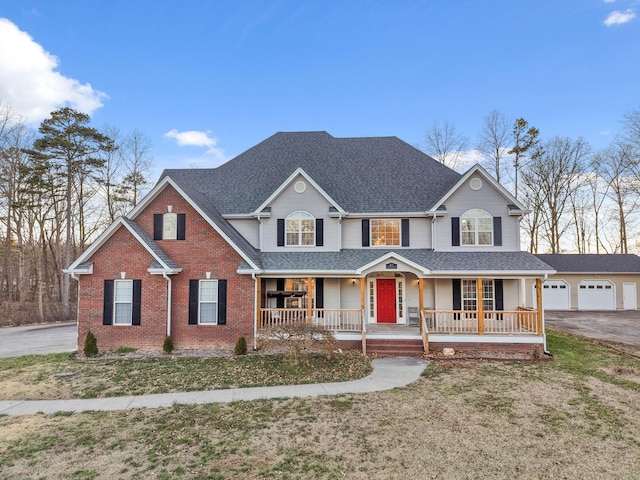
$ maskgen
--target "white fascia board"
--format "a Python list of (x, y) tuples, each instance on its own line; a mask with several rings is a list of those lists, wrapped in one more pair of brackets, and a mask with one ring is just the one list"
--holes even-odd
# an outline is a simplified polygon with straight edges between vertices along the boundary
[(426, 217), (428, 212), (421, 211), (423, 212), (371, 212), (359, 213), (361, 212), (350, 213), (346, 214), (351, 218), (396, 218), (419, 217)]
[(319, 185), (299, 166), (257, 209), (252, 214), (255, 216), (261, 215), (262, 210), (269, 206), (282, 192), (286, 188), (290, 185), (295, 178), (299, 175), (303, 176), (323, 197), (329, 203), (339, 212), (344, 214), (345, 212)]
[(156, 275), (160, 275), (164, 274), (171, 275), (179, 274), (182, 270), (182, 268), (172, 269), (164, 269), (150, 268), (147, 270), (149, 274)]
[(365, 271), (371, 268), (376, 265), (387, 261), (392, 259), (399, 262), (405, 263), (426, 276), (430, 275), (430, 270), (421, 265), (409, 260), (398, 254), (393, 252), (390, 252), (371, 262), (355, 270), (360, 275)]
[(70, 274), (80, 275), (89, 274), (93, 274), (93, 263), (92, 261), (88, 269), (75, 269), (70, 267), (62, 270), (63, 273)]
[(473, 278), (491, 276), (491, 277), (506, 278), (512, 277), (517, 278), (529, 277), (533, 278), (542, 277), (545, 275), (552, 275), (556, 272), (552, 270), (531, 271), (533, 270), (520, 271), (516, 270), (497, 270), (475, 271), (454, 270), (450, 271), (439, 270), (437, 271), (432, 271), (431, 275), (435, 277), (444, 277), (448, 278), (455, 277), (464, 277)]
[(527, 208), (507, 190), (499, 183), (479, 164), (476, 164), (471, 167), (451, 189), (430, 209), (430, 212), (436, 211), (440, 205), (444, 204), (473, 174), (478, 173), (489, 183), (510, 203), (515, 205), (524, 212), (526, 212)]
[(273, 278), (305, 278), (309, 276), (317, 276), (341, 278), (349, 278), (360, 275), (356, 271), (344, 270), (264, 270), (259, 274), (263, 276), (268, 275), (273, 276)]
[(251, 259), (247, 257), (245, 253), (231, 240), (209, 216), (204, 213), (197, 203), (192, 200), (169, 176), (166, 176), (158, 183), (130, 213), (130, 218), (133, 219), (147, 206), (150, 202), (156, 196), (168, 185), (172, 186), (210, 225), (246, 262), (257, 270), (258, 268)]

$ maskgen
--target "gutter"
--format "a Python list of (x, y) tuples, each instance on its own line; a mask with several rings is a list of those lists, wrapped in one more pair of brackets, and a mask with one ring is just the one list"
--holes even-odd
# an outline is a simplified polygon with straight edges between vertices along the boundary
[(252, 273), (251, 275), (254, 281), (254, 305), (253, 328), (253, 350), (257, 352), (257, 323), (256, 319), (258, 318), (259, 307), (259, 303), (260, 299), (257, 297), (258, 293), (258, 280), (255, 273)]

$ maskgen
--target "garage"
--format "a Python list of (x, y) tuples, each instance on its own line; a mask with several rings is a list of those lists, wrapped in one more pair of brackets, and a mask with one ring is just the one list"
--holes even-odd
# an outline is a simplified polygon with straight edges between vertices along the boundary
[(612, 281), (604, 279), (602, 280), (584, 280), (580, 282), (578, 292), (578, 309), (583, 310), (616, 310), (615, 289)]
[(543, 283), (543, 308), (546, 310), (570, 310), (570, 292), (569, 285), (563, 280), (548, 280)]

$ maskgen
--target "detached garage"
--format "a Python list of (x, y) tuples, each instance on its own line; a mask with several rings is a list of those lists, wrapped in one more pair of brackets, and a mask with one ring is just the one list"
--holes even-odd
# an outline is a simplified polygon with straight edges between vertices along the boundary
[[(636, 310), (640, 284), (640, 257), (630, 254), (595, 255), (591, 254), (538, 254), (537, 257), (556, 270), (556, 274), (550, 276), (543, 284), (543, 305), (546, 310)], [(530, 305), (535, 302), (535, 285), (531, 287), (532, 295)]]

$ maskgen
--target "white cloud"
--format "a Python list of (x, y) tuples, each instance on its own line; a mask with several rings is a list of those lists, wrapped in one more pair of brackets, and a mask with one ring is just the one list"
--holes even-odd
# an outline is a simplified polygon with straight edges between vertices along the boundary
[(603, 23), (608, 27), (614, 25), (622, 24), (627, 23), (637, 17), (636, 13), (632, 9), (628, 9), (623, 12), (616, 10), (610, 13)]
[(11, 104), (14, 111), (26, 117), (29, 122), (38, 122), (48, 117), (51, 112), (63, 106), (69, 106), (81, 112), (89, 114), (103, 105), (102, 101), (108, 97), (102, 92), (94, 90), (89, 83), (82, 84), (76, 79), (66, 77), (56, 70), (59, 64), (58, 58), (45, 50), (42, 46), (35, 42), (29, 34), (20, 30), (15, 24), (5, 18), (0, 18), (0, 99), (6, 103)]
[(175, 128), (164, 134), (165, 137), (175, 139), (179, 146), (188, 146), (207, 147), (207, 154), (211, 154), (220, 160), (226, 160), (225, 152), (217, 146), (217, 139), (210, 137), (210, 132), (200, 131), (188, 131), (180, 132)]

